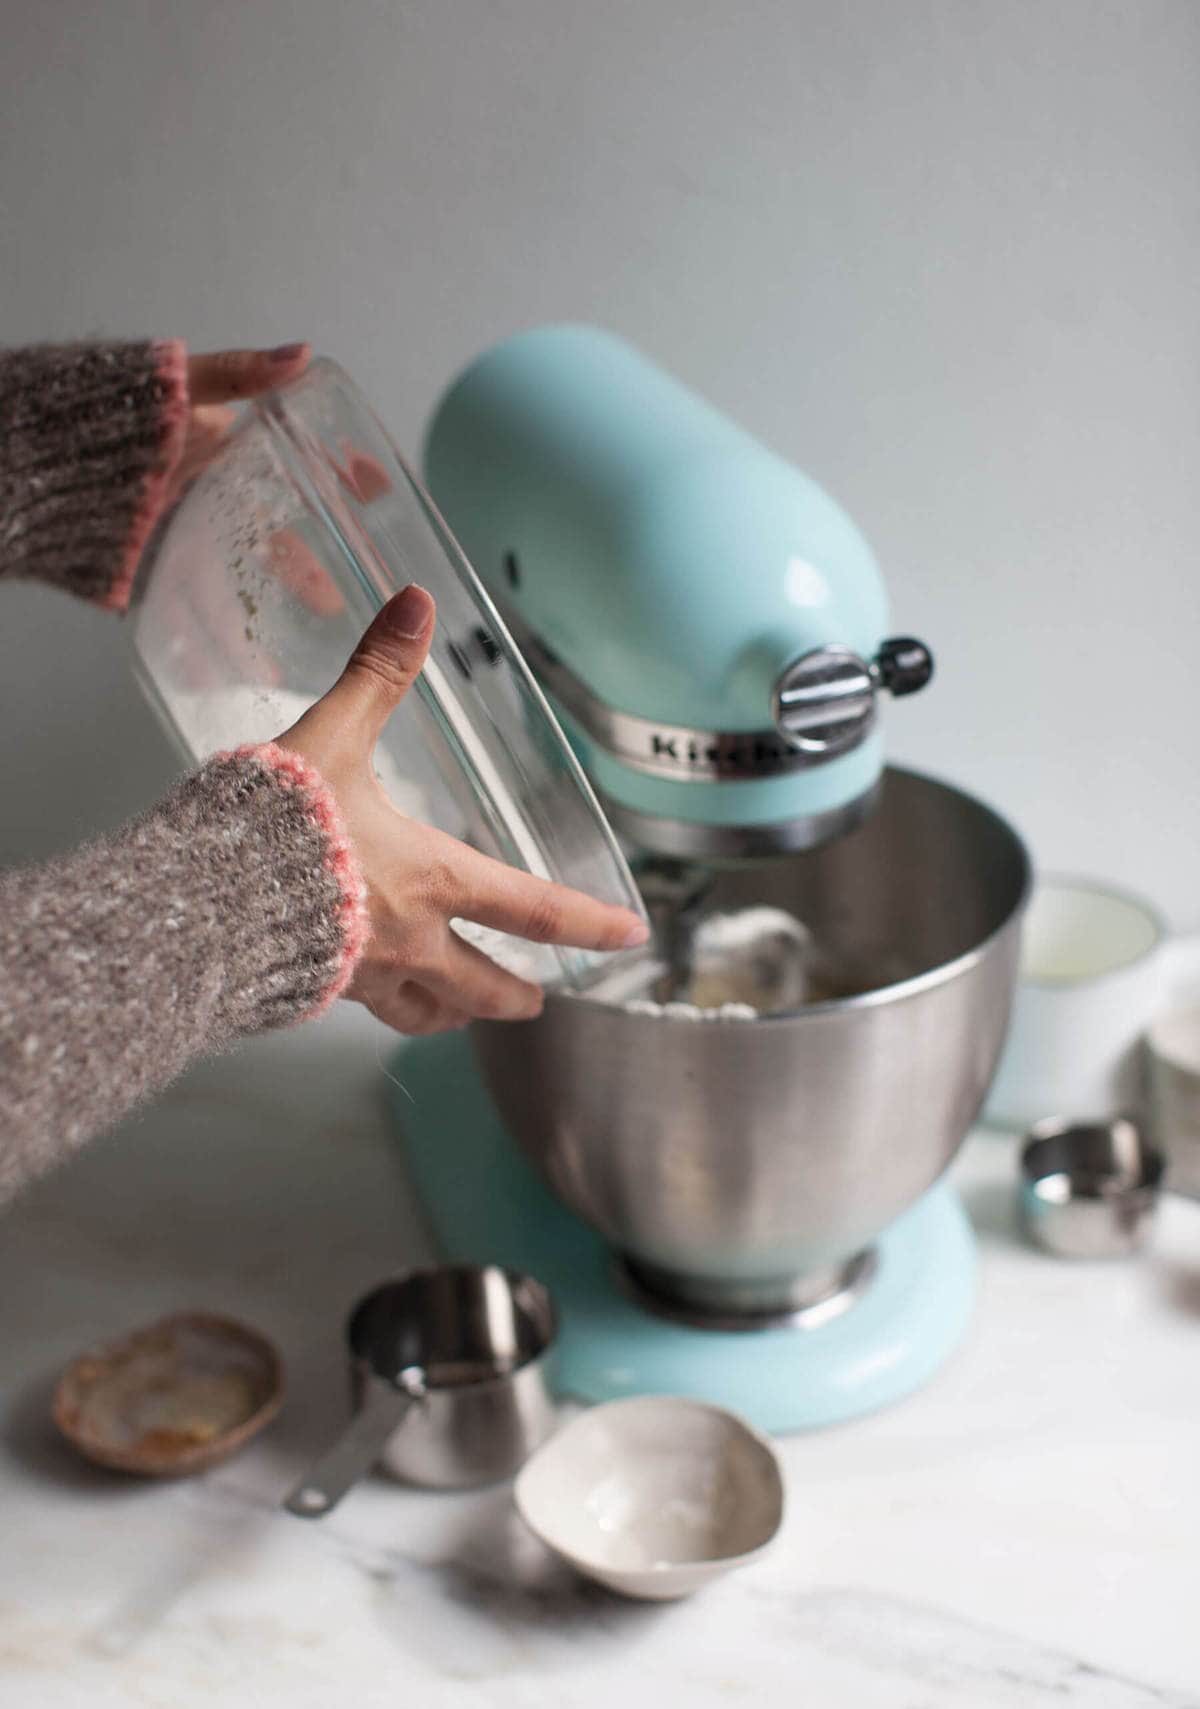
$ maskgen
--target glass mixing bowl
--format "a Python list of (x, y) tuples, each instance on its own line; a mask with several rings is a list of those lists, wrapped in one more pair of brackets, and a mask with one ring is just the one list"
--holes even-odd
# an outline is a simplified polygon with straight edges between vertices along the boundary
[[(429, 590), (438, 605), (435, 635), (421, 678), (386, 725), (374, 761), (381, 782), (399, 809), (514, 867), (646, 915), (632, 876), (572, 750), (486, 593), (433, 505), (357, 389), (337, 365), (321, 358), (301, 379), (253, 403), (216, 457), (191, 481), (151, 542), (134, 594), (132, 628), (137, 674), (152, 703), (189, 759), (279, 735), (336, 680), (364, 629), (389, 597), (415, 580)], [(582, 986), (609, 957), (569, 948), (528, 945), (459, 922), (462, 932), (504, 964), (544, 984)]]

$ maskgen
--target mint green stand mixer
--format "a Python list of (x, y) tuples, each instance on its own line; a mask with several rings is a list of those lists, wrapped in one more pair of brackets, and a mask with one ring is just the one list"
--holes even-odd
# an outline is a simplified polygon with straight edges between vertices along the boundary
[(551, 993), (539, 1020), (404, 1047), (397, 1105), (413, 1174), (440, 1242), (455, 1259), (495, 1259), (534, 1272), (555, 1291), (563, 1315), (560, 1387), (585, 1400), (646, 1391), (689, 1393), (733, 1406), (770, 1430), (825, 1424), (881, 1405), (925, 1381), (959, 1338), (970, 1311), (974, 1249), (964, 1214), (940, 1179), (979, 1111), (1004, 1038), (1030, 867), (1020, 840), (1000, 816), (958, 789), (884, 765), (880, 702), (924, 687), (933, 663), (920, 641), (890, 637), (883, 580), (864, 538), (823, 490), (619, 340), (569, 325), (524, 333), (484, 355), (447, 391), (427, 434), (426, 483), (545, 691), (626, 849), (657, 927), (657, 955), (612, 970), (588, 991)]
[(429, 431), (425, 460), (428, 485), (558, 711), (614, 823), (638, 847), (691, 858), (801, 849), (840, 835), (866, 814), (882, 767), (876, 700), (883, 689), (907, 694), (928, 682), (933, 661), (919, 641), (886, 639), (886, 594), (872, 552), (848, 518), (820, 488), (619, 340), (590, 328), (556, 327), (516, 337), (480, 360), (447, 394)]

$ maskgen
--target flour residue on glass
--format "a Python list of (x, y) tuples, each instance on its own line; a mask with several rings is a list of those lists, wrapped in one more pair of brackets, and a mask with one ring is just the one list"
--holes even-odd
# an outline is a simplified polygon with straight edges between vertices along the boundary
[(452, 930), (465, 942), (478, 949), (506, 971), (535, 984), (553, 976), (553, 965), (549, 962), (545, 948), (469, 920), (455, 918), (450, 921)]
[[(209, 753), (276, 738), (290, 729), (313, 704), (314, 697), (273, 685), (238, 684), (175, 697), (171, 707), (174, 715), (197, 748)], [(380, 743), (373, 758), (376, 776), (394, 806), (407, 817), (426, 823), (432, 822), (431, 803), (421, 786), (405, 773), (385, 743)]]

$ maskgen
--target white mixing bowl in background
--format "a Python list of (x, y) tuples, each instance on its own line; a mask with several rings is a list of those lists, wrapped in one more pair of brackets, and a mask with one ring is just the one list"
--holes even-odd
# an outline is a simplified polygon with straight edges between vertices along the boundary
[(1098, 881), (1048, 876), (1038, 878), (1024, 922), (1020, 968), (1008, 1036), (986, 1107), (987, 1119), (995, 1125), (1024, 1129), (1047, 1117), (1081, 1118), (1140, 1111), (1144, 1103), (1144, 1056), (1141, 1037), (1169, 998), (1168, 928), (1154, 906), (1131, 894)]

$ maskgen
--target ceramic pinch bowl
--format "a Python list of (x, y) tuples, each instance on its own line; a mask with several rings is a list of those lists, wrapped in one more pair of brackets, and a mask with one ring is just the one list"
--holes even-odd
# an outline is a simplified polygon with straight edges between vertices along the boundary
[(776, 1537), (784, 1513), (784, 1486), (779, 1460), (770, 1444), (733, 1413), (695, 1400), (667, 1397), (639, 1397), (598, 1406), (576, 1417), (530, 1460), (516, 1481), (515, 1501), (523, 1521), (541, 1542), (582, 1574), (633, 1600), (669, 1601), (686, 1597), (717, 1577), (758, 1557)]
[(65, 1370), (54, 1395), (53, 1419), (61, 1433), (85, 1458), (110, 1469), (153, 1477), (185, 1476), (206, 1470), (232, 1455), (274, 1419), (282, 1404), (285, 1382), (282, 1359), (272, 1343), (252, 1328), (217, 1314), (192, 1312), (165, 1318), (78, 1358)]

